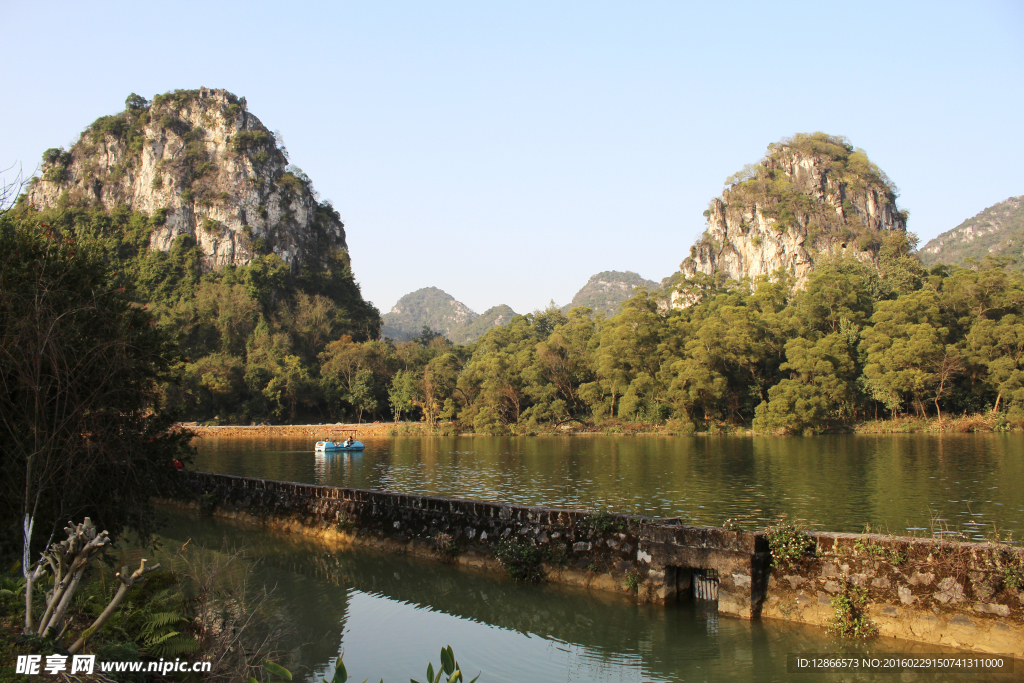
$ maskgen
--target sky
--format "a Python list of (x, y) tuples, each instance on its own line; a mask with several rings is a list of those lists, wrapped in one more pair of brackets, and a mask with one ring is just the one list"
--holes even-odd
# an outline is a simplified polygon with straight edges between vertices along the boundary
[(292, 163), (302, 168), (342, 215), (356, 277), (365, 296), (385, 313), (407, 292), (436, 285), (478, 312), (504, 302), (520, 313), (568, 303), (593, 273), (627, 269), (657, 281), (673, 273), (706, 226), (702, 213), (730, 174), (762, 157), (768, 144), (795, 133), (819, 131), (845, 136), (883, 169), (900, 188), (899, 206), (911, 212), (909, 227), (924, 242), (993, 204), (1024, 191), (1024, 2), (697, 3), (693, 2), (324, 2), (0, 2), (6, 86), (0, 103), (0, 169), (19, 163), (31, 174), (45, 148), (70, 145), (93, 119), (122, 110), (129, 92), (151, 97), (178, 88), (224, 88), (247, 99), (249, 111), (283, 136)]

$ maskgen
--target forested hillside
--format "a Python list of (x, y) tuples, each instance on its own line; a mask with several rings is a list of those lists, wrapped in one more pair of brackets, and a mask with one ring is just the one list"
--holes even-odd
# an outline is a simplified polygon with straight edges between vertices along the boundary
[(183, 418), (240, 422), (294, 419), (298, 414), (325, 415), (336, 398), (321, 390), (321, 356), (330, 342), (342, 338), (365, 341), (378, 338), (380, 315), (362, 296), (353, 275), (339, 215), (328, 202), (319, 202), (308, 179), (293, 167), (286, 167), (286, 153), (238, 99), (221, 91), (179, 91), (147, 101), (133, 94), (123, 112), (96, 120), (70, 150), (54, 149), (44, 155), (43, 173), (22, 197), (8, 218), (37, 224), (73, 240), (81, 248), (99, 252), (115, 273), (115, 278), (180, 346), (188, 360), (177, 369), (178, 381), (163, 386), (164, 404)]
[(567, 312), (573, 308), (583, 306), (589, 308), (595, 312), (609, 316), (617, 313), (621, 304), (632, 297), (636, 289), (642, 287), (652, 291), (658, 289), (658, 283), (644, 279), (636, 273), (629, 271), (605, 271), (591, 276), (588, 281), (574, 296), (570, 303), (562, 308), (563, 312)]
[[(187, 357), (176, 369), (177, 381), (163, 385), (163, 401), (183, 418), (245, 425), (251, 421), (425, 420), (454, 422), (454, 428), (487, 433), (522, 433), (572, 423), (592, 426), (615, 420), (671, 424), (673, 431), (744, 425), (762, 432), (815, 432), (843, 427), (874, 416), (912, 414), (921, 416), (996, 410), (1004, 421), (1024, 421), (1024, 275), (992, 261), (969, 269), (937, 267), (928, 272), (913, 254), (914, 238), (903, 229), (905, 214), (895, 213), (894, 192), (882, 173), (843, 141), (811, 136), (790, 146), (833, 153), (823, 173), (821, 159), (799, 161), (780, 177), (769, 162), (743, 174), (726, 195), (750, 198), (759, 215), (757, 227), (814, 242), (813, 268), (729, 279), (727, 271), (695, 269), (687, 279), (677, 274), (669, 286), (690, 305), (667, 308), (660, 296), (642, 289), (610, 317), (596, 315), (591, 307), (555, 308), (516, 317), (507, 307), (496, 307), (480, 317), (439, 290), (422, 290), (393, 312), (422, 323), (411, 341), (380, 339), (378, 311), (362, 299), (351, 270), (338, 216), (326, 202), (300, 217), (297, 209), (316, 198), (307, 179), (284, 167), (280, 148), (253, 154), (249, 144), (224, 148), (223, 144), (206, 160), (212, 167), (165, 164), (160, 192), (171, 182), (175, 205), (143, 212), (138, 207), (152, 201), (138, 182), (161, 148), (182, 156), (208, 134), (188, 132), (211, 124), (221, 137), (229, 125), (225, 116), (258, 132), (241, 107), (233, 110), (221, 96), (197, 100), (187, 92), (150, 103), (133, 96), (122, 114), (102, 118), (69, 151), (48, 150), (43, 176), (7, 217), (73, 239), (76, 248), (97, 251), (135, 302), (150, 311)], [(233, 252), (218, 243), (201, 212), (255, 202), (266, 210), (260, 233), (273, 239), (246, 235), (246, 222), (216, 229), (232, 232)], [(234, 178), (217, 164), (253, 169), (260, 191), (242, 198), (209, 194), (215, 179)], [(194, 121), (184, 133), (195, 138), (175, 148), (172, 138), (153, 133), (153, 107), (178, 107), (179, 120)], [(817, 178), (832, 214), (790, 192), (793, 178)], [(747, 230), (743, 239), (754, 244), (753, 224), (744, 225), (743, 211), (724, 202), (717, 208), (729, 230)], [(103, 164), (115, 190), (79, 188), (93, 164)], [(170, 208), (192, 217), (176, 222), (173, 239), (164, 241)], [(483, 335), (464, 347), (437, 333)]]
[(425, 287), (403, 296), (388, 313), (383, 316), (382, 335), (395, 341), (408, 341), (423, 336), (426, 332), (439, 334), (456, 343), (468, 343), (474, 341), (492, 327), (507, 324), (516, 314), (508, 305), (492, 307), (482, 314), (476, 313), (447, 293), (435, 287)]
[(1009, 198), (984, 210), (975, 216), (966, 220), (951, 230), (941, 234), (921, 248), (919, 254), (922, 262), (929, 266), (939, 263), (965, 265), (968, 259), (982, 260), (988, 257), (1007, 258), (1012, 261), (1011, 267), (1020, 270), (1024, 269), (1024, 196)]
[(584, 307), (565, 313), (555, 308), (514, 318), (507, 326), (493, 328), (471, 346), (451, 346), (441, 337), (396, 345), (342, 340), (328, 345), (319, 371), (324, 391), (334, 390), (338, 410), (362, 409), (362, 416), (421, 418), (432, 424), (451, 419), (456, 429), (487, 433), (528, 433), (570, 423), (587, 427), (620, 420), (653, 424), (668, 422), (672, 431), (719, 429), (725, 425), (750, 426), (763, 433), (805, 433), (841, 429), (858, 421), (901, 415), (933, 416), (996, 411), (1002, 424), (1024, 423), (1024, 275), (992, 265), (982, 268), (925, 271), (908, 253), (909, 245), (896, 235), (880, 248), (880, 268), (899, 276), (881, 278), (876, 268), (847, 257), (820, 262), (800, 291), (786, 274), (717, 285), (709, 278), (695, 282), (687, 292), (695, 305), (668, 310), (646, 291), (625, 303), (619, 314), (603, 320)]

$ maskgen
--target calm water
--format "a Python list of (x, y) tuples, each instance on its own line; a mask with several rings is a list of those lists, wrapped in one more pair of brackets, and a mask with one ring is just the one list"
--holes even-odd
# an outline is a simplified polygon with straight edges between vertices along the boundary
[(829, 436), (783, 438), (761, 437), (417, 437), (367, 438), (364, 454), (313, 455), (314, 439), (198, 439), (197, 470), (299, 482), (575, 508), (599, 509), (683, 518), (698, 524), (720, 524), (728, 518), (738, 518), (747, 529), (759, 528), (782, 513), (805, 522), (807, 527), (859, 533), (867, 523), (882, 532), (927, 534), (957, 529), (978, 540), (1012, 533), (1016, 541), (1024, 534), (1024, 434)]
[(874, 641), (868, 650), (842, 646), (818, 629), (769, 620), (759, 623), (721, 617), (700, 602), (663, 607), (635, 604), (628, 596), (559, 586), (519, 585), (502, 578), (432, 562), (374, 553), (365, 549), (339, 551), (302, 538), (164, 510), (170, 521), (162, 533), (163, 549), (157, 557), (165, 567), (174, 563), (172, 552), (187, 542), (213, 549), (247, 548), (256, 580), (274, 588), (274, 611), (293, 631), (282, 645), (294, 653), (281, 661), (297, 674), (296, 679), (314, 682), (333, 675), (333, 660), (343, 651), (351, 680), (408, 681), (412, 676), (422, 681), (427, 660), (439, 663), (439, 648), (450, 643), (469, 678), (482, 671), (481, 683), (530, 681), (534, 683), (677, 681), (1021, 681), (1024, 674), (937, 676), (903, 674), (849, 675), (787, 674), (787, 653), (938, 653), (952, 650), (888, 639)]

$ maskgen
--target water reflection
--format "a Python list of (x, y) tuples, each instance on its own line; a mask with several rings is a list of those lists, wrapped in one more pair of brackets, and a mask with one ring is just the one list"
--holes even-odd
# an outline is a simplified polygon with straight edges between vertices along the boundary
[(837, 531), (861, 531), (866, 523), (878, 530), (895, 532), (961, 530), (979, 541), (994, 534), (1024, 533), (1024, 434), (972, 434), (962, 435), (825, 436), (805, 438), (738, 437), (420, 437), (366, 438), (365, 453), (313, 456), (311, 440), (212, 438), (200, 439), (197, 467), (202, 470), (310, 483), (566, 507), (596, 508), (688, 519), (695, 523), (718, 524), (728, 518), (746, 519), (752, 528), (783, 514), (806, 520), (808, 526)]
[[(774, 621), (752, 622), (718, 617), (715, 610), (692, 603), (668, 608), (636, 604), (625, 595), (547, 585), (521, 586), (498, 577), (450, 567), (437, 563), (366, 551), (332, 549), (300, 537), (271, 533), (231, 523), (168, 512), (169, 522), (162, 534), (167, 548), (178, 547), (189, 539), (210, 548), (246, 546), (252, 556), (262, 558), (255, 571), (258, 579), (274, 587), (283, 614), (294, 623), (297, 632), (285, 646), (296, 650), (286, 664), (309, 682), (331, 674), (331, 662), (342, 649), (352, 679), (403, 681), (420, 673), (428, 660), (436, 661), (439, 647), (451, 643), (465, 670), (485, 672), (480, 681), (794, 681), (786, 671), (787, 653), (837, 652), (840, 647), (818, 629)], [(874, 652), (936, 652), (938, 648), (885, 639), (871, 644)], [(863, 679), (837, 675), (812, 677), (816, 680), (842, 681)], [(949, 677), (903, 677), (898, 680), (957, 680)], [(985, 676), (962, 680), (1013, 680), (1007, 677)]]

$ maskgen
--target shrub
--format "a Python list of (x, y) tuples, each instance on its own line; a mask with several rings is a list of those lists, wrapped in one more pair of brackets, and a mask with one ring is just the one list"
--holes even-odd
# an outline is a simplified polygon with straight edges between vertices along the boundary
[(459, 549), (454, 537), (447, 533), (439, 532), (434, 537), (435, 550), (438, 558), (447, 563), (452, 562), (459, 551)]
[(285, 193), (297, 195), (301, 193), (304, 188), (304, 184), (297, 176), (290, 172), (284, 172), (277, 180), (278, 184)]
[(269, 137), (266, 132), (257, 130), (242, 130), (235, 134), (232, 139), (231, 145), (233, 150), (237, 153), (242, 153), (255, 147), (262, 147), (268, 143)]
[(772, 557), (772, 567), (788, 566), (802, 559), (815, 547), (815, 543), (806, 533), (784, 519), (780, 519), (776, 525), (768, 527), (765, 531)]
[(90, 127), (94, 138), (101, 138), (106, 135), (120, 139), (129, 127), (124, 115), (110, 115), (98, 118)]
[(623, 520), (614, 516), (606, 510), (602, 510), (587, 517), (583, 524), (588, 527), (594, 532), (599, 534), (612, 532), (621, 533), (626, 530), (626, 525)]
[(58, 165), (62, 167), (67, 167), (72, 162), (72, 156), (70, 152), (66, 152), (63, 148), (50, 148), (43, 153), (42, 160), (45, 165)]
[(70, 175), (69, 171), (64, 166), (54, 165), (46, 169), (43, 174), (43, 179), (50, 182), (60, 183), (69, 179)]
[(1006, 565), (1003, 569), (1003, 582), (1006, 587), (1012, 590), (1019, 590), (1024, 589), (1024, 561), (1019, 558), (1017, 561)]
[(141, 110), (145, 109), (149, 106), (149, 102), (143, 97), (133, 92), (125, 100), (126, 109), (133, 110)]
[(878, 628), (867, 616), (864, 612), (868, 602), (867, 592), (864, 588), (845, 582), (841, 593), (831, 598), (830, 603), (836, 614), (829, 620), (826, 629), (829, 633), (844, 638), (869, 638), (878, 634)]
[(525, 540), (515, 537), (510, 537), (499, 542), (495, 555), (510, 577), (517, 582), (537, 583), (543, 580), (543, 571), (541, 565), (543, 558), (541, 551)]

